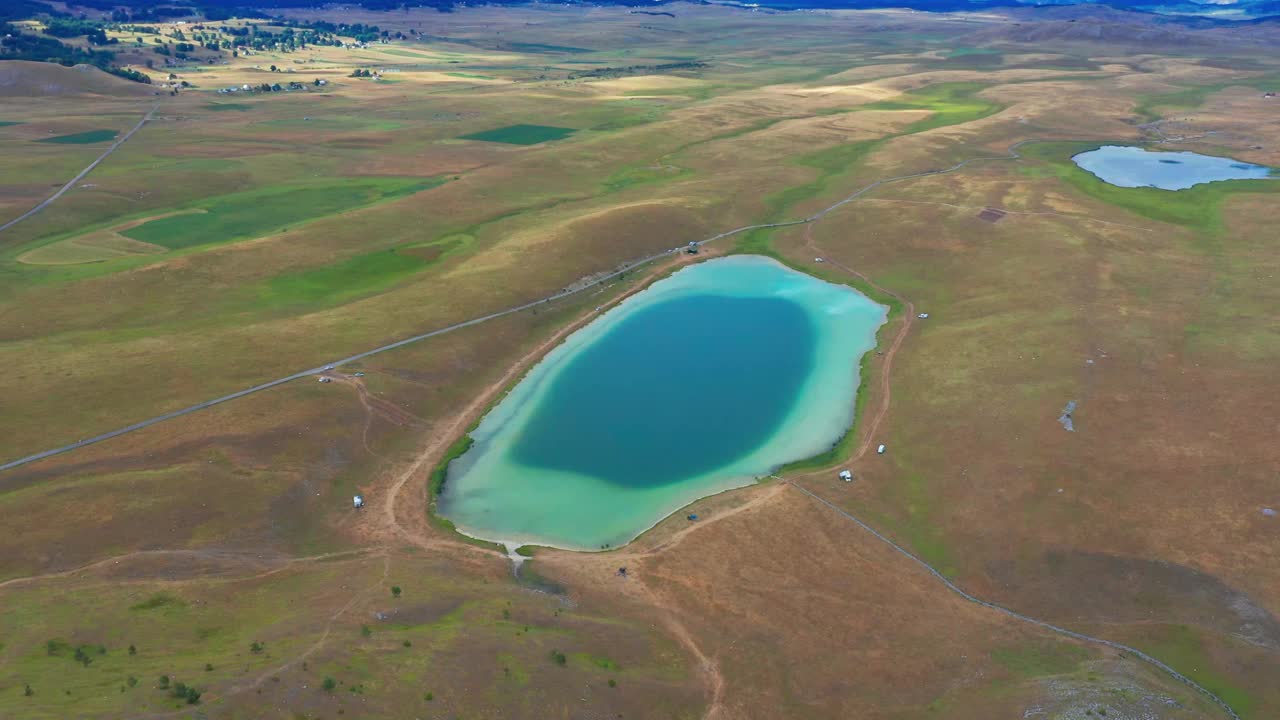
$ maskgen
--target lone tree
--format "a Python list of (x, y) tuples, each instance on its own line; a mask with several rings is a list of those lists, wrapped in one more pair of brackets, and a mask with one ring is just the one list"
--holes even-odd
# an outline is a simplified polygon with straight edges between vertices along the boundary
[(34, 692), (32, 688), (29, 684), (25, 684), (24, 691), (24, 696), (29, 697), (34, 695)]
[(332, 692), (336, 687), (336, 681), (331, 677), (326, 677), (323, 681), (322, 685), (323, 689), (327, 692)]
[(391, 586), (391, 592), (393, 596), (398, 598), (401, 594), (402, 590), (400, 586)]

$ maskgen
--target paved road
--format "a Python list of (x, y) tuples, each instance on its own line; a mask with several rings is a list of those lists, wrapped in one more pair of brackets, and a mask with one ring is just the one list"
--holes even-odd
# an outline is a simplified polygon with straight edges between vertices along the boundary
[(0, 226), (1, 232), (36, 214), (54, 202), (71, 189), (109, 156), (143, 127), (151, 119), (159, 107), (158, 103), (130, 130), (125, 135), (114, 142), (106, 151), (63, 186), (53, 195), (40, 203), (22, 215)]
[(1073, 631), (1017, 612), (969, 594), (929, 564), (897, 544), (849, 512), (794, 482), (788, 482), (791, 486), (830, 508), (920, 566), (954, 593), (968, 601), (993, 610), (1020, 621), (1028, 623), (1077, 640), (1098, 644), (1131, 654), (1148, 663), (1212, 701), (1234, 720), (1241, 720), (1232, 707), (1215, 694), (1163, 662), (1140, 650), (1123, 644)]
[[(611, 273), (589, 282), (528, 303), (410, 337), (216, 398), (151, 418), (70, 444), (25, 456), (0, 464), (0, 472), (107, 440), (226, 402), (278, 386), (294, 380), (318, 374), (328, 369), (434, 337), (523, 311), (568, 297), (600, 285), (622, 274), (683, 249), (675, 248), (634, 261)], [(886, 184), (957, 171), (975, 162), (1016, 159), (1020, 157), (1016, 149), (1032, 140), (1025, 140), (1011, 146), (1007, 155), (972, 158), (947, 168), (904, 175), (878, 180), (852, 193), (835, 203), (803, 219), (750, 225), (726, 231), (696, 242), (698, 246), (754, 230), (795, 226), (815, 222), (833, 211)], [(154, 108), (138, 125), (78, 177), (82, 177), (151, 118)], [(74, 180), (42, 205), (53, 201), (72, 184)]]

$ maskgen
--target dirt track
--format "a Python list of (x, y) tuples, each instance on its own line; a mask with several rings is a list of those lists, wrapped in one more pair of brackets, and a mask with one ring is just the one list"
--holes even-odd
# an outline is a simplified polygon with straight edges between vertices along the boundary
[(71, 189), (142, 128), (150, 120), (159, 108), (159, 103), (148, 111), (143, 117), (133, 128), (126, 132), (124, 136), (115, 141), (106, 151), (86, 167), (51, 196), (16, 218), (0, 225), (0, 232), (4, 231), (41, 211), (50, 205)]

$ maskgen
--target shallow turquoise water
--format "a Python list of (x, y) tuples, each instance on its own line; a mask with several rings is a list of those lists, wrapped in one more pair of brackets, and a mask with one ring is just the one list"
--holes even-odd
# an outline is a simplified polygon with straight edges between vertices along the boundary
[(571, 336), (533, 369), (478, 425), (472, 449), (451, 465), (438, 509), (465, 533), (485, 539), (583, 549), (622, 545), (667, 515), (699, 497), (747, 484), (783, 464), (820, 453), (836, 442), (851, 424), (860, 357), (874, 346), (875, 333), (885, 319), (886, 309), (847, 287), (826, 283), (762, 257), (740, 256), (708, 261), (685, 269), (634, 296)]
[(1157, 152), (1129, 146), (1104, 146), (1097, 149), (1075, 155), (1072, 159), (1076, 165), (1110, 184), (1126, 188), (1149, 187), (1170, 190), (1186, 189), (1202, 183), (1229, 180), (1267, 178), (1274, 173), (1269, 167), (1244, 163), (1228, 158), (1208, 156), (1190, 152)]

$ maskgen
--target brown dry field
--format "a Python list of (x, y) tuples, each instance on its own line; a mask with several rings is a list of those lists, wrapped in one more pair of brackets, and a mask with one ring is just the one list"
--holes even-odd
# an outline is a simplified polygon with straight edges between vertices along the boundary
[[(426, 475), (481, 411), (562, 336), (676, 264), (664, 259), (597, 289), (337, 368), (334, 384), (305, 379), (0, 474), (0, 717), (821, 718), (1226, 717), (1206, 699), (1131, 655), (1058, 635), (964, 600), (907, 558), (799, 488), (853, 513), (977, 596), (1038, 619), (1145, 650), (1224, 698), (1243, 719), (1280, 717), (1280, 519), (1260, 512), (1279, 505), (1275, 194), (1259, 190), (1200, 197), (1201, 213), (1178, 218), (1080, 182), (1044, 142), (947, 173), (887, 184), (809, 225), (719, 242), (705, 253), (769, 252), (831, 281), (851, 282), (850, 268), (930, 319), (893, 316), (868, 364), (866, 409), (851, 448), (888, 444), (888, 454), (857, 453), (850, 485), (825, 466), (699, 501), (627, 547), (592, 555), (539, 548), (515, 578), (503, 553), (453, 534), (430, 516)], [(1280, 165), (1280, 122), (1255, 87), (1280, 69), (1266, 50), (1209, 39), (1195, 48), (1014, 41), (1026, 30), (1003, 15), (943, 16), (896, 12), (771, 14), (676, 4), (677, 19), (568, 7), (344, 14), (342, 19), (431, 33), (433, 40), (254, 57), (174, 71), (198, 85), (176, 97), (139, 95), (106, 85), (24, 101), (57, 74), (0, 85), (0, 133), (13, 144), (0, 171), (0, 220), (21, 214), (105, 148), (30, 142), (49, 135), (129, 127), (159, 100), (157, 118), (54, 207), (0, 235), (0, 455), (9, 460), (413, 334), (530, 301), (637, 258), (745, 224), (806, 216), (877, 180), (1003, 155), (1019, 141), (1140, 142)], [(214, 196), (368, 178), (448, 178), (445, 184), (232, 242), (76, 265), (33, 265), (20, 258), (63, 242), (86, 244)], [(228, 98), (211, 90), (260, 78), (277, 61), (332, 82), (324, 92)], [(525, 122), (577, 128), (572, 138), (530, 147), (461, 140), (464, 133)], [(399, 247), (425, 261), (407, 276), (315, 275)], [(583, 69), (695, 59), (710, 63), (702, 70), (595, 80), (572, 76)], [(970, 88), (956, 101), (989, 108), (972, 117), (946, 103), (908, 105), (936, 86)], [(191, 710), (158, 687), (160, 674), (201, 689), (202, 703)], [(1000, 61), (946, 56), (976, 33)], [(352, 67), (383, 67), (387, 83), (349, 79)], [(1072, 434), (1055, 420), (1069, 399), (1079, 402)], [(330, 282), (324, 293), (289, 295), (302, 282)]]

